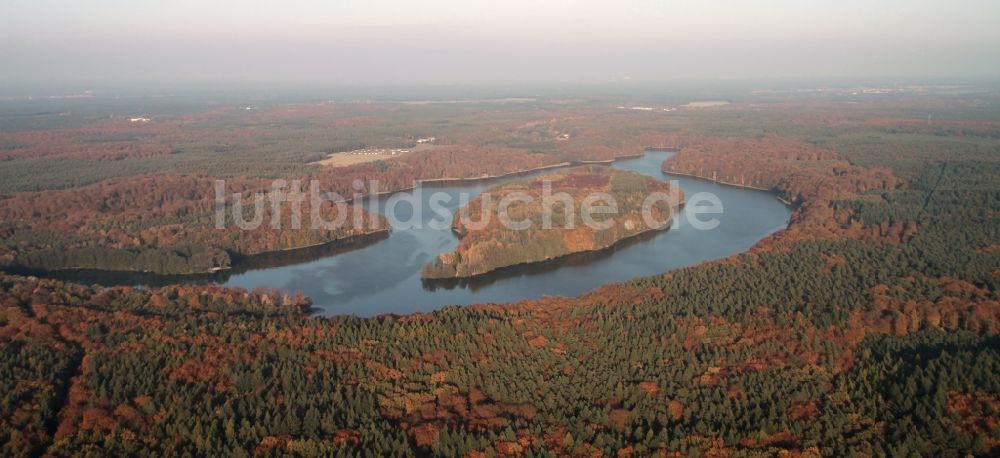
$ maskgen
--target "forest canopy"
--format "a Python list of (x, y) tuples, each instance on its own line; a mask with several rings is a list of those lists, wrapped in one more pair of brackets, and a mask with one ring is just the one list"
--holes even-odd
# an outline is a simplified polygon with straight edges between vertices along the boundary
[[(1000, 247), (1000, 97), (956, 94), (849, 98), (770, 94), (720, 107), (649, 111), (618, 109), (618, 100), (513, 103), (492, 105), (286, 104), (246, 113), (234, 106), (193, 113), (156, 115), (144, 126), (118, 126), (115, 119), (58, 118), (4, 119), (0, 176), (16, 176), (29, 164), (80, 161), (88, 167), (52, 166), (56, 179), (31, 189), (37, 179), (4, 181), (0, 227), (4, 262), (31, 255), (76, 265), (78, 255), (111, 265), (149, 249), (198, 262), (224, 262), (218, 249), (251, 252), (325, 240), (345, 234), (301, 238), (268, 231), (246, 238), (196, 229), (209, 208), (208, 179), (227, 175), (232, 192), (252, 191), (266, 177), (316, 176), (332, 186), (350, 186), (353, 179), (381, 176), (401, 187), (425, 178), (472, 178), (568, 161), (605, 160), (654, 147), (677, 149), (662, 170), (775, 191), (795, 208), (790, 225), (744, 254), (597, 289), (581, 296), (441, 309), (431, 313), (370, 318), (309, 316), (310, 299), (288, 292), (188, 285), (147, 288), (85, 286), (51, 279), (0, 273), (0, 443), (3, 455), (256, 456), (997, 456), (1000, 452)], [(431, 154), (328, 170), (307, 164), (321, 151), (360, 144), (395, 148), (426, 135), (453, 147)], [(584, 171), (623, 193), (651, 183)], [(204, 129), (183, 128), (190, 120), (203, 120)]]

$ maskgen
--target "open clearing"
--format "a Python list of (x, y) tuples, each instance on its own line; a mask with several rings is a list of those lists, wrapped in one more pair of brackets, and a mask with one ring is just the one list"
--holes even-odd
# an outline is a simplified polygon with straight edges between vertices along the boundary
[(331, 153), (324, 159), (312, 163), (330, 167), (342, 167), (356, 164), (396, 158), (416, 152), (421, 152), (433, 149), (436, 145), (426, 144), (420, 144), (412, 148), (387, 149), (383, 148), (369, 148), (344, 152)]
[(730, 104), (730, 101), (720, 100), (706, 100), (702, 101), (693, 101), (681, 106), (687, 108), (707, 108), (725, 106)]

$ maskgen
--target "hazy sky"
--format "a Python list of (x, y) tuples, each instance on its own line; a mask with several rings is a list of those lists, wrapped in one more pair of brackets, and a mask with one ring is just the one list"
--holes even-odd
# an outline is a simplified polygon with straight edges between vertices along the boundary
[(864, 76), (1000, 76), (1000, 2), (993, 0), (795, 0), (577, 1), (365, 0), (1, 0), (0, 5), (0, 82), (231, 81), (329, 82), (334, 84), (604, 82), (626, 79), (646, 81), (711, 78)]

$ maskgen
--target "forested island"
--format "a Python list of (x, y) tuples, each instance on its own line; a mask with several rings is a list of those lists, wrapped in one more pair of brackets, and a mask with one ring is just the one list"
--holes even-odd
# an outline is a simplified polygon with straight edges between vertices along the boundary
[[(461, 239), (456, 251), (441, 254), (433, 261), (424, 265), (421, 276), (426, 279), (459, 278), (477, 276), (505, 267), (549, 260), (576, 253), (606, 249), (621, 241), (649, 231), (667, 229), (674, 213), (683, 204), (683, 191), (673, 188), (667, 183), (632, 172), (621, 171), (598, 165), (589, 165), (493, 187), (483, 192), (454, 215), (452, 229)], [(614, 208), (608, 207), (609, 214), (590, 213), (592, 205), (603, 206), (611, 204), (602, 198), (588, 201), (589, 196), (598, 197), (597, 193), (604, 193), (614, 201)], [(660, 193), (669, 199), (655, 201), (650, 207), (649, 222), (642, 214), (644, 201), (654, 193)], [(507, 197), (513, 204), (506, 206), (500, 204)], [(584, 217), (590, 217), (595, 224), (588, 224)], [(561, 195), (564, 199), (553, 198)]]

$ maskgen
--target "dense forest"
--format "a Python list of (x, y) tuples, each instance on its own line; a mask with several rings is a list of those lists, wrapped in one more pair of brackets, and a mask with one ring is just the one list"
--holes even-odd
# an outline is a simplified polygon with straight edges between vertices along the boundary
[[(193, 274), (228, 268), (233, 254), (242, 256), (311, 246), (387, 230), (388, 225), (382, 217), (348, 206), (344, 224), (331, 228), (313, 228), (308, 224), (312, 209), (307, 198), (301, 203), (298, 210), (304, 221), (296, 228), (292, 223), (294, 203), (284, 203), (276, 214), (266, 197), (271, 188), (262, 180), (227, 180), (222, 211), (226, 218), (222, 228), (217, 228), (215, 180), (208, 177), (159, 174), (116, 179), (77, 189), (19, 193), (0, 199), (0, 264), (41, 271), (78, 268), (153, 272), (161, 274)], [(235, 222), (236, 208), (233, 194), (241, 197), (241, 220), (249, 222), (256, 218), (255, 199), (262, 199), (259, 227), (244, 231)], [(326, 201), (318, 211), (324, 221), (335, 221), (338, 216), (337, 205)], [(271, 224), (277, 218), (281, 224)]]
[[(508, 266), (544, 261), (576, 253), (606, 249), (625, 239), (650, 231), (668, 228), (675, 212), (684, 202), (684, 192), (661, 181), (633, 172), (618, 171), (605, 166), (590, 165), (539, 176), (527, 181), (519, 181), (489, 188), (453, 215), (452, 230), (462, 238), (456, 251), (441, 254), (433, 261), (423, 266), (422, 277), (426, 279), (458, 278), (475, 276)], [(654, 193), (660, 193), (662, 200), (651, 200), (648, 215), (643, 215), (643, 204)], [(508, 198), (511, 205), (502, 205)]]
[[(553, 108), (498, 111), (501, 132), (462, 127), (464, 139), (563, 150), (551, 132), (567, 133), (581, 151), (630, 152), (637, 142), (681, 148), (663, 170), (774, 190), (796, 206), (790, 227), (734, 257), (601, 288), (580, 297), (444, 308), (433, 313), (363, 319), (349, 316), (309, 317), (309, 299), (280, 292), (189, 286), (135, 289), (82, 286), (56, 280), (0, 274), (0, 438), (4, 455), (254, 456), (934, 456), (1000, 456), (1000, 181), (1000, 100), (977, 100), (992, 111), (967, 113), (965, 101), (943, 98), (895, 101), (770, 100), (673, 114), (633, 112), (588, 106), (552, 117)], [(75, 220), (70, 207), (60, 230), (88, 235), (102, 229), (83, 213)], [(18, 224), (28, 224), (58, 209), (41, 207)], [(5, 227), (5, 241), (22, 237), (24, 226)], [(916, 122), (932, 109), (940, 127)], [(108, 222), (106, 238), (120, 225)], [(182, 218), (167, 211), (155, 218)]]

